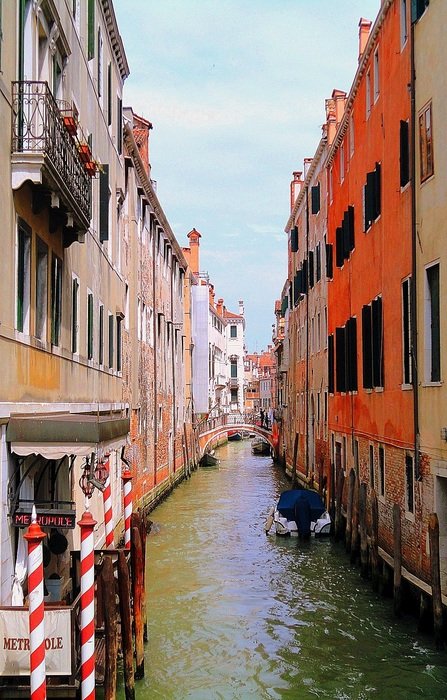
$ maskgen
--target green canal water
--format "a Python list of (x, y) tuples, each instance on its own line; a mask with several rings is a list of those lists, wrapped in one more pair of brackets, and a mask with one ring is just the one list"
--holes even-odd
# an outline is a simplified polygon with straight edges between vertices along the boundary
[[(362, 581), (357, 568), (351, 568), (344, 552), (327, 540), (312, 540), (308, 543), (265, 535), (263, 528), (267, 510), (284, 488), (291, 488), (280, 467), (274, 466), (270, 458), (251, 455), (249, 440), (219, 448), (220, 466), (199, 469), (150, 515), (156, 525), (147, 542), (147, 611), (149, 640), (146, 646), (145, 678), (137, 683), (136, 700), (296, 700), (307, 698), (405, 700), (413, 698), (447, 699), (447, 652), (437, 652), (431, 639), (417, 635), (415, 619), (394, 620), (391, 601), (374, 596), (369, 583)], [(125, 698), (121, 687), (118, 698)]]

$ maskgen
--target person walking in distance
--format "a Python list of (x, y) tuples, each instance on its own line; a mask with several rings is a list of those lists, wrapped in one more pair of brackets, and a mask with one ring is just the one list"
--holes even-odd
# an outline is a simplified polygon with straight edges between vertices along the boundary
[(261, 428), (264, 427), (265, 412), (264, 411), (262, 407), (260, 410), (260, 426)]

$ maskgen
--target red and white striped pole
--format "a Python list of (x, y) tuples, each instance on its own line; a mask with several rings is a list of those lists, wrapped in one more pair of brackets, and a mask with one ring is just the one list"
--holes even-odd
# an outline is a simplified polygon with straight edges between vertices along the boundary
[(109, 457), (107, 457), (104, 467), (107, 471), (107, 476), (103, 493), (104, 514), (105, 530), (105, 544), (106, 548), (113, 547), (114, 543), (113, 520), (112, 499), (111, 495), (110, 474), (110, 466)]
[(42, 540), (46, 537), (37, 521), (36, 508), (33, 505), (32, 516), (32, 521), (24, 537), (28, 543), (28, 576), (29, 610), (30, 656), (30, 700), (45, 700), (46, 696), (45, 638), (44, 623), (44, 596)]
[(122, 474), (124, 497), (124, 512), (125, 534), (124, 544), (126, 549), (130, 549), (131, 545), (131, 525), (132, 503), (132, 488), (131, 484), (132, 476), (128, 467)]
[(95, 696), (95, 632), (94, 609), (94, 538), (93, 533), (96, 523), (88, 509), (88, 505), (86, 501), (86, 508), (78, 524), (81, 529), (81, 557), (80, 561), (81, 571), (81, 694), (82, 700), (94, 700)]

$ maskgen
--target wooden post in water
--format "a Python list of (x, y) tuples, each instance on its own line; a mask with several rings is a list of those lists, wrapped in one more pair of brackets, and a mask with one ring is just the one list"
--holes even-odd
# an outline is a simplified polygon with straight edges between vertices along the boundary
[(401, 568), (402, 564), (401, 543), (401, 516), (400, 507), (398, 504), (394, 504), (393, 509), (393, 520), (394, 542), (394, 586), (393, 607), (395, 616), (400, 616), (401, 612), (402, 595), (401, 592)]
[(104, 603), (103, 599), (104, 595), (103, 586), (103, 580), (101, 575), (96, 577), (96, 593), (95, 591), (96, 599), (96, 629), (104, 629)]
[(361, 574), (362, 578), (367, 578), (368, 572), (368, 546), (367, 537), (366, 514), (367, 490), (367, 486), (365, 482), (360, 483), (359, 506), (359, 517), (360, 539), (360, 552)]
[(340, 469), (337, 480), (336, 500), (335, 517), (335, 541), (339, 541), (341, 538), (343, 533), (342, 510), (342, 498), (344, 482), (344, 473), (343, 469)]
[(352, 467), (349, 474), (348, 494), (347, 499), (347, 514), (346, 519), (345, 542), (345, 547), (347, 552), (350, 552), (351, 548), (352, 517), (352, 511), (355, 485), (356, 481), (356, 472)]
[(444, 645), (442, 637), (443, 616), (440, 575), (439, 533), (439, 523), (437, 513), (431, 513), (429, 517), (429, 539), (430, 551), (431, 573), (432, 599), (433, 611), (433, 620), (436, 645), (438, 649), (442, 649)]
[(295, 433), (294, 446), (293, 454), (292, 477), (292, 487), (293, 489), (297, 487), (297, 459), (298, 445), (299, 437), (298, 433)]
[(355, 484), (352, 508), (352, 516), (351, 549), (350, 558), (351, 564), (355, 564), (357, 560), (359, 551), (359, 499), (360, 485), (359, 480), (357, 477)]
[(143, 609), (143, 560), (140, 533), (138, 527), (133, 527), (131, 533), (131, 551), (132, 573), (132, 588), (133, 610), (135, 637), (135, 647), (136, 659), (135, 678), (140, 679), (144, 677), (144, 627), (142, 611)]
[(191, 468), (189, 458), (189, 450), (188, 446), (187, 431), (186, 424), (185, 422), (183, 426), (184, 440), (184, 444), (186, 457), (185, 464), (185, 474), (186, 478), (191, 476)]
[(133, 659), (132, 626), (130, 599), (131, 594), (130, 579), (128, 565), (126, 560), (125, 551), (121, 549), (118, 556), (118, 574), (121, 634), (123, 653), (123, 663), (125, 690), (125, 696), (126, 700), (135, 700), (135, 689)]
[(374, 591), (379, 591), (379, 582), (380, 578), (379, 567), (378, 542), (378, 504), (377, 495), (374, 489), (372, 489), (371, 494), (371, 549), (370, 553), (371, 559), (372, 585)]
[(117, 662), (118, 648), (117, 617), (115, 583), (115, 579), (113, 569), (113, 564), (110, 556), (105, 555), (101, 575), (103, 590), (103, 604), (105, 627), (105, 657), (104, 700), (115, 700), (116, 696), (117, 678)]

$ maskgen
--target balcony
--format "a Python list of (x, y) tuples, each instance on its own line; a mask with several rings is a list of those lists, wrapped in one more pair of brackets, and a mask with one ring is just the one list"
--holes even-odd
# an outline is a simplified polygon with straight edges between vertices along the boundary
[(49, 207), (50, 230), (55, 231), (62, 226), (65, 247), (76, 240), (81, 241), (90, 225), (91, 179), (80, 157), (78, 145), (64, 121), (63, 115), (46, 82), (21, 81), (12, 83), (12, 188), (17, 189), (30, 180), (35, 186), (33, 190), (33, 211), (37, 213), (47, 206)]
[(239, 384), (239, 381), (237, 377), (231, 377), (230, 380), (230, 387), (231, 389), (238, 388)]
[(222, 388), (226, 386), (227, 381), (225, 376), (221, 374), (217, 373), (215, 377), (215, 387), (218, 388)]

